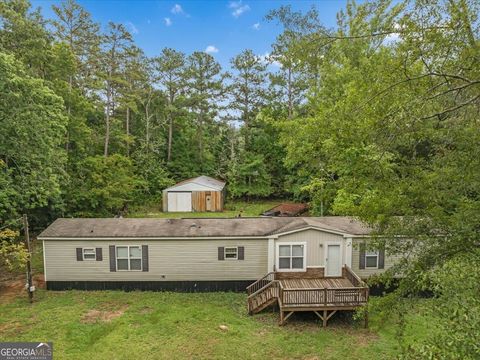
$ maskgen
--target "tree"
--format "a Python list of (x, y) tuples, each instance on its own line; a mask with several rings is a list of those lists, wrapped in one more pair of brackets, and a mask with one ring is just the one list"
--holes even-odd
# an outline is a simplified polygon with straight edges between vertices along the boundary
[[(305, 35), (300, 44), (305, 50), (321, 44), (326, 50), (319, 68), (321, 79), (317, 92), (312, 90), (308, 105), (309, 115), (282, 123), (282, 140), (287, 150), (286, 164), (300, 168), (299, 176), (305, 174), (310, 190), (317, 192), (319, 187), (325, 188), (323, 195), (313, 194), (314, 210), (324, 200), (327, 213), (356, 216), (371, 225), (381, 237), (375, 241), (375, 245), (385, 247), (388, 254), (400, 256), (401, 261), (381, 279), (388, 282), (394, 274), (402, 274), (398, 289), (390, 296), (395, 299), (385, 311), (403, 318), (405, 297), (414, 297), (422, 290), (433, 291), (437, 300), (427, 304), (427, 313), (434, 311), (448, 321), (448, 334), (435, 339), (431, 338), (417, 349), (416, 357), (459, 358), (479, 350), (472, 345), (476, 339), (471, 333), (478, 332), (476, 301), (466, 301), (465, 306), (459, 306), (460, 299), (472, 299), (472, 284), (479, 282), (476, 271), (458, 273), (466, 287), (452, 286), (453, 279), (446, 276), (450, 270), (473, 263), (480, 241), (478, 229), (480, 204), (478, 197), (480, 190), (480, 157), (478, 116), (479, 102), (478, 2), (450, 1), (436, 3), (416, 2), (405, 8), (401, 2), (394, 6), (387, 2), (348, 3), (345, 12), (339, 13), (337, 29), (328, 32), (316, 31)], [(472, 328), (464, 330), (466, 312), (472, 315)], [(434, 318), (445, 331), (447, 322)], [(308, 57), (299, 55), (297, 60), (307, 63)], [(452, 355), (453, 345), (458, 351), (458, 355)], [(453, 297), (447, 286), (458, 293)]]
[(0, 181), (8, 186), (0, 190), (0, 199), (5, 202), (0, 207), (3, 211), (2, 215), (8, 218), (14, 218), (29, 210), (41, 208), (59, 201), (61, 180), (65, 175), (63, 171), (65, 160), (65, 154), (62, 145), (65, 132), (66, 119), (62, 100), (47, 87), (42, 80), (33, 78), (27, 75), (23, 67), (13, 56), (0, 53), (0, 123), (2, 130), (0, 134), (0, 169), (2, 173)]
[(8, 229), (0, 230), (0, 267), (6, 268), (6, 270), (10, 272), (21, 271), (25, 270), (29, 255), (27, 250), (23, 243), (15, 242), (19, 235), (18, 231), (14, 231), (7, 228)]
[(245, 146), (248, 147), (249, 143), (249, 131), (255, 117), (265, 102), (265, 84), (267, 66), (264, 61), (250, 50), (245, 50), (231, 60), (232, 69), (236, 72), (231, 85), (230, 90), (232, 97), (230, 108), (239, 112), (239, 119), (244, 125)]
[(0, 1), (0, 17), (2, 25), (0, 29), (0, 50), (7, 53), (14, 54), (16, 58), (24, 64), (26, 70), (30, 75), (42, 78), (45, 76), (45, 68), (49, 62), (50, 35), (45, 28), (45, 21), (41, 15), (39, 8), (35, 11), (30, 11), (30, 3), (26, 0)]
[[(131, 128), (133, 114), (139, 113), (138, 105), (146, 98), (149, 104), (153, 93), (153, 89), (151, 85), (153, 81), (152, 67), (150, 62), (139, 48), (132, 46), (126, 50), (125, 68), (123, 72), (124, 80), (124, 85), (119, 87), (119, 92), (123, 106), (125, 109), (125, 133), (126, 153), (128, 158), (130, 155), (130, 148), (132, 143)], [(146, 108), (147, 123), (150, 115), (148, 113), (149, 105)]]
[(134, 199), (144, 184), (139, 177), (135, 175), (132, 160), (118, 154), (115, 154), (108, 157), (100, 156), (87, 157), (79, 166), (78, 178), (74, 179), (75, 185), (72, 189), (71, 193), (67, 195), (68, 205), (74, 215), (78, 216), (88, 216), (114, 214), (118, 214), (126, 210), (128, 206)]
[(100, 47), (100, 28), (98, 24), (93, 22), (89, 13), (84, 9), (74, 0), (66, 0), (59, 5), (51, 5), (56, 17), (53, 21), (55, 38), (60, 42), (67, 44), (75, 58), (75, 64), (76, 74), (70, 74), (68, 81), (70, 89), (75, 86), (81, 90), (82, 94), (86, 94), (95, 80), (98, 67), (98, 58)]
[(108, 31), (104, 38), (102, 58), (103, 67), (102, 72), (102, 77), (104, 82), (105, 100), (105, 127), (104, 156), (107, 157), (109, 152), (111, 125), (111, 118), (117, 106), (117, 102), (118, 88), (124, 83), (122, 70), (124, 70), (127, 49), (131, 46), (132, 40), (131, 35), (122, 24), (116, 24), (109, 21)]
[(156, 74), (156, 80), (165, 93), (167, 100), (166, 117), (167, 115), (168, 129), (167, 154), (166, 160), (168, 164), (172, 158), (172, 149), (173, 135), (175, 123), (175, 118), (178, 114), (180, 107), (178, 98), (184, 90), (186, 85), (185, 72), (186, 71), (185, 66), (186, 60), (184, 54), (173, 49), (169, 48), (164, 48), (160, 56), (155, 58), (154, 58)]
[(239, 158), (232, 158), (228, 175), (229, 185), (229, 192), (233, 198), (245, 196), (248, 198), (253, 197), (264, 197), (270, 195), (272, 191), (270, 186), (271, 180), (270, 176), (267, 171), (265, 164), (265, 160), (263, 156), (259, 154), (255, 154), (251, 152), (244, 152), (240, 154)]
[(201, 172), (212, 172), (210, 152), (206, 148), (204, 138), (208, 138), (207, 131), (211, 129), (223, 98), (224, 94), (223, 82), (224, 76), (221, 72), (221, 66), (211, 55), (203, 52), (195, 52), (187, 58), (187, 68), (186, 72), (188, 105), (190, 110), (194, 115), (197, 129), (198, 157)]

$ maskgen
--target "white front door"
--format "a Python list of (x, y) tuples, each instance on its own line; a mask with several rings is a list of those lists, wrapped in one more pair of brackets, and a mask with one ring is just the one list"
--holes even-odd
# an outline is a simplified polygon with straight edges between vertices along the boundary
[(192, 212), (192, 196), (191, 192), (168, 192), (168, 212)]
[(325, 272), (326, 270), (325, 276), (330, 277), (337, 277), (342, 275), (341, 249), (341, 244), (326, 244), (327, 248), (325, 254), (325, 266), (326, 264)]

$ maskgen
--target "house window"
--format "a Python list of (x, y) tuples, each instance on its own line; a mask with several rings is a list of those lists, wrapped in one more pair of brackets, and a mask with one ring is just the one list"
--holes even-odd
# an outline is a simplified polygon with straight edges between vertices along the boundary
[(95, 248), (83, 248), (82, 253), (83, 251), (83, 260), (96, 260), (96, 252)]
[(365, 267), (368, 268), (378, 268), (378, 260), (379, 254), (378, 256), (378, 251), (366, 251), (365, 254)]
[(236, 260), (238, 259), (238, 248), (236, 247), (225, 247), (224, 251), (225, 259), (229, 259)]
[(116, 246), (116, 251), (117, 271), (142, 271), (142, 250), (141, 246)]
[(282, 244), (278, 246), (278, 270), (287, 270), (296, 271), (305, 269), (305, 245), (301, 244)]

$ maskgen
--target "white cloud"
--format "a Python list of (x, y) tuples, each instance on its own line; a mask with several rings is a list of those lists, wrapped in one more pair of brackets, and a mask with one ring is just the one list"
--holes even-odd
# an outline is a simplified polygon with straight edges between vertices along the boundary
[(255, 30), (259, 30), (260, 28), (260, 23), (256, 23), (252, 25), (252, 28)]
[(231, 1), (229, 4), (229, 8), (233, 9), (232, 14), (233, 16), (237, 18), (243, 14), (244, 13), (250, 10), (250, 9), (249, 5), (245, 4), (245, 5), (242, 4), (242, 0), (237, 0), (239, 1)]
[(184, 11), (180, 4), (175, 4), (171, 10), (172, 13), (175, 14), (184, 14)]
[(219, 51), (220, 50), (213, 45), (210, 45), (206, 47), (205, 52), (208, 53), (218, 53)]
[(126, 23), (126, 24), (129, 30), (132, 34), (138, 34), (139, 32), (138, 28), (131, 22), (129, 21), (127, 22)]
[(165, 24), (167, 27), (172, 25), (172, 23), (173, 23), (171, 19), (167, 17), (164, 18)]

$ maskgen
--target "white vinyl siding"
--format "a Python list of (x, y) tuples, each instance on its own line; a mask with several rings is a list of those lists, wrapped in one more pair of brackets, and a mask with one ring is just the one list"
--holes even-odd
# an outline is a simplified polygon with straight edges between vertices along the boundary
[[(360, 260), (359, 262), (360, 256), (360, 251), (359, 247), (361, 242), (369, 241), (362, 238), (358, 238), (353, 240), (352, 247), (353, 247), (352, 252), (352, 265), (351, 267), (354, 272), (363, 279), (365, 279), (372, 275), (381, 273), (392, 267), (394, 263), (400, 259), (400, 256), (389, 256), (388, 253), (385, 253), (384, 264), (384, 269), (379, 269), (376, 267), (367, 267), (367, 263), (365, 261), (365, 269), (359, 269)], [(365, 254), (365, 257), (368, 252), (368, 250)]]
[(338, 241), (343, 242), (344, 240), (343, 236), (313, 229), (306, 230), (297, 232), (280, 236), (276, 241), (276, 243), (294, 243), (294, 242), (307, 244), (306, 259), (306, 267), (319, 267), (324, 266), (324, 259), (325, 245), (327, 241)]
[[(255, 280), (267, 274), (267, 240), (259, 239), (229, 240), (199, 239), (197, 240), (120, 240), (115, 241), (101, 240), (84, 241), (76, 240), (45, 240), (45, 263), (49, 281), (182, 281), (233, 280)], [(149, 250), (149, 271), (124, 271), (110, 272), (108, 249), (110, 245), (120, 246), (125, 245), (134, 246), (147, 245)], [(88, 266), (84, 263), (76, 261), (75, 250), (79, 247), (103, 248), (103, 261), (88, 262)], [(218, 247), (239, 247), (244, 246), (245, 259), (241, 261), (218, 261)]]

